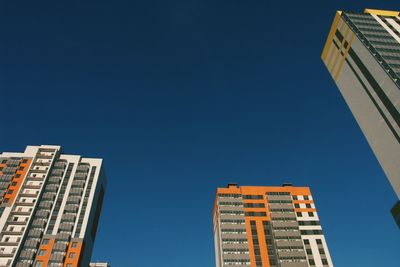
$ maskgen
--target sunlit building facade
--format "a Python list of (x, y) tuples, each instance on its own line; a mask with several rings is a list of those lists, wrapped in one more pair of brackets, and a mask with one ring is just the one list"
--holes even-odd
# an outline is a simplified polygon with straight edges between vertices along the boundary
[[(338, 11), (335, 17), (322, 54), (322, 59), (362, 130), (396, 193), (400, 198), (400, 55), (400, 12), (367, 9), (362, 13), (344, 12)], [(400, 226), (400, 203), (391, 210), (396, 220)]]
[(214, 208), (214, 233), (216, 264), (217, 267), (235, 266), (268, 267), (333, 267), (332, 262), (316, 209), (313, 198), (308, 187), (294, 187), (288, 184), (276, 187), (243, 186), (239, 187), (235, 184), (229, 184), (227, 188), (218, 188)]
[(101, 159), (85, 158), (75, 155), (63, 155), (60, 146), (44, 146), (28, 146), (23, 153), (0, 153), (0, 266), (36, 266), (55, 266), (66, 267), (89, 266), (92, 250), (101, 209), (106, 181)]

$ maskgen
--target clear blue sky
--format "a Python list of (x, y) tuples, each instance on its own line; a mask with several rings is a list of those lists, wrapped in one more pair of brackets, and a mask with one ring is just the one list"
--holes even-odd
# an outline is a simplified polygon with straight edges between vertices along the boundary
[(353, 117), (321, 61), (320, 55), (336, 9), (361, 11), (365, 8), (399, 9), (394, 1), (298, 1), (234, 0), (181, 0), (161, 1), (147, 0), (77, 1), (15, 1), (0, 2), (0, 96), (1, 110), (0, 151), (21, 151), (29, 144), (61, 144), (65, 153), (105, 158), (108, 186), (93, 256), (93, 260), (105, 260), (116, 266), (143, 267), (215, 267), (212, 220), (212, 211), (216, 188), (233, 181), (243, 185), (277, 185), (289, 181), (298, 186), (310, 185), (313, 193), (335, 266), (398, 266), (398, 253), (400, 234), (389, 211), (397, 199)]

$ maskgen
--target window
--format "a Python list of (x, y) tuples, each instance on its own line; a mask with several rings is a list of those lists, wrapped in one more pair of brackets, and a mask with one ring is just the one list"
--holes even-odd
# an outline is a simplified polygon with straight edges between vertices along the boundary
[(21, 176), (21, 174), (16, 174), (15, 176), (16, 178), (20, 178)]
[(294, 204), (295, 208), (300, 208), (300, 205), (298, 204)]
[(305, 194), (304, 199), (305, 200), (309, 200), (309, 196), (306, 196)]
[(17, 182), (12, 182), (12, 186), (16, 186), (17, 184)]
[(263, 196), (261, 195), (243, 195), (243, 199), (263, 199)]
[(310, 243), (308, 239), (304, 239), (304, 244), (309, 245)]
[(306, 204), (306, 208), (311, 208), (311, 204)]
[(293, 196), (293, 200), (298, 200), (298, 197), (297, 196)]
[(2, 164), (6, 164), (7, 162), (7, 160), (3, 160), (2, 163)]
[(297, 217), (302, 217), (302, 212), (296, 212)]
[(68, 258), (73, 259), (75, 257), (75, 253), (73, 252), (71, 252), (68, 257)]
[(49, 239), (43, 239), (43, 240), (42, 244), (45, 245), (49, 244)]
[(22, 170), (20, 171), (24, 170), (24, 168), (22, 165), (20, 168), (19, 166), (19, 170)]
[(13, 194), (14, 191), (12, 190), (10, 190), (6, 193), (11, 194)]
[(325, 254), (325, 252), (323, 248), (320, 248), (319, 251), (320, 254), (323, 255)]
[(77, 242), (73, 242), (72, 244), (72, 248), (77, 248), (78, 243)]
[(23, 163), (27, 163), (29, 161), (27, 159), (23, 159), (22, 162)]
[(322, 259), (323, 266), (324, 265), (328, 265), (328, 263), (327, 259)]
[(5, 203), (9, 203), (9, 198), (6, 198), (2, 201)]
[(322, 240), (320, 239), (316, 239), (316, 243), (318, 244), (322, 244)]
[(315, 261), (313, 259), (309, 259), (309, 263), (311, 266), (315, 266)]
[(0, 167), (0, 171), (2, 171), (4, 168), (5, 167)]
[(43, 266), (41, 261), (37, 261), (34, 266), (35, 267), (42, 267)]
[(314, 217), (314, 213), (312, 212), (308, 212), (308, 214), (310, 217)]
[(306, 251), (308, 255), (312, 255), (312, 250), (310, 249), (306, 249)]
[(46, 250), (41, 249), (41, 251), (40, 249), (38, 254), (41, 256), (44, 256), (46, 254)]

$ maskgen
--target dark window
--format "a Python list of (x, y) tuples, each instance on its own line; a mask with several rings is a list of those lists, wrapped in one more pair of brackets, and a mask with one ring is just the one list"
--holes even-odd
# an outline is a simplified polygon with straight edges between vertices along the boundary
[(315, 266), (315, 261), (313, 259), (309, 259), (309, 263), (311, 266)]
[(245, 212), (245, 216), (265, 216), (263, 217), (267, 216), (266, 212)]
[(263, 196), (261, 195), (243, 195), (243, 199), (263, 199)]
[(312, 255), (312, 250), (310, 249), (306, 249), (306, 251), (308, 255)]
[(322, 244), (322, 240), (320, 239), (316, 239), (316, 243), (318, 244)]
[(293, 196), (293, 200), (298, 200), (298, 197), (297, 196)]
[(249, 208), (264, 208), (265, 206), (265, 204), (263, 203), (244, 203), (244, 207)]
[(325, 254), (325, 252), (323, 248), (320, 248), (319, 251), (320, 254), (323, 255)]
[(40, 250), (38, 254), (38, 255), (42, 256), (46, 254), (46, 250)]
[(6, 193), (11, 194), (15, 191), (11, 190), (10, 190)]
[(17, 184), (17, 182), (12, 182), (12, 186), (16, 186)]
[(24, 170), (24, 168), (25, 167), (21, 166), (20, 165), (19, 170), (23, 171), (21, 170)]
[(296, 213), (298, 217), (302, 217), (302, 212), (296, 212)]
[(29, 161), (27, 159), (23, 159), (22, 162), (23, 163), (27, 163)]
[(15, 176), (16, 178), (20, 178), (21, 176), (21, 174), (16, 174)]
[(328, 263), (327, 259), (322, 259), (323, 266), (324, 265), (328, 265)]
[(294, 204), (295, 208), (300, 208), (300, 205), (298, 204)]
[(306, 208), (311, 208), (311, 204), (306, 204)]
[(308, 214), (310, 217), (314, 217), (314, 213), (312, 212), (308, 212)]
[(308, 239), (304, 239), (304, 244), (309, 245), (310, 243)]
[(304, 196), (304, 200), (309, 200), (309, 196)]
[(3, 201), (4, 203), (8, 203), (9, 202), (9, 198), (5, 198)]

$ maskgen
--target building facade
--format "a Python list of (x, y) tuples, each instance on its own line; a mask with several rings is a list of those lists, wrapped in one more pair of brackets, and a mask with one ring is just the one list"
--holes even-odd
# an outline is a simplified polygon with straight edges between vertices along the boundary
[[(398, 197), (400, 197), (400, 59), (400, 12), (367, 9), (362, 13), (344, 12), (338, 11), (335, 17), (322, 54), (322, 59), (348, 105), (369, 143)], [(400, 204), (398, 203), (391, 211), (400, 226)]]
[(217, 267), (235, 266), (268, 267), (318, 267), (333, 266), (327, 245), (310, 190), (306, 187), (294, 187), (290, 185), (285, 185), (278, 187), (239, 186), (230, 183), (227, 188), (218, 188), (214, 208), (214, 234), (216, 263)]
[(0, 153), (0, 266), (60, 266), (64, 267), (89, 266), (94, 241), (99, 217), (101, 209), (106, 181), (101, 159), (85, 158), (79, 156), (62, 154), (60, 146), (28, 146), (24, 153)]

